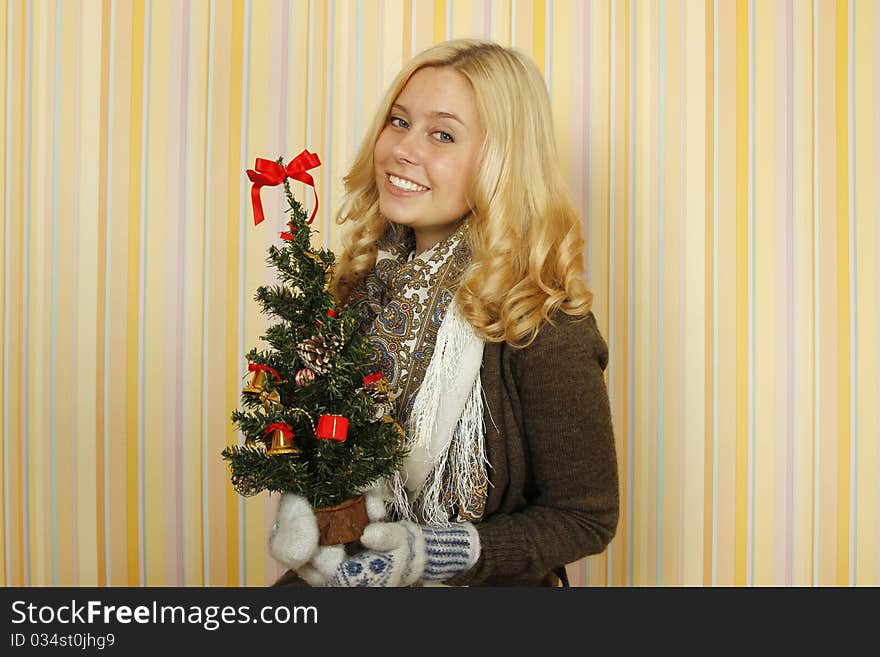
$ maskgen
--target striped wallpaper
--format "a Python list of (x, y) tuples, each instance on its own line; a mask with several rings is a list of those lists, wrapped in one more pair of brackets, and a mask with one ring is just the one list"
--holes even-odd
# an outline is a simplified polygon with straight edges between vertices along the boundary
[[(266, 585), (279, 572), (264, 548), (275, 507), (265, 494), (245, 501), (232, 490), (219, 452), (235, 436), (228, 418), (238, 401), (245, 355), (266, 325), (251, 296), (269, 277), (263, 258), (280, 225), (281, 192), (263, 192), (268, 222), (253, 228), (245, 170), (255, 159), (315, 150), (325, 163), (315, 173), (322, 202), (316, 225), (326, 246), (339, 245), (331, 214), (339, 205), (341, 180), (382, 91), (405, 60), (436, 41), (461, 36), (487, 37), (530, 53), (544, 73), (552, 96), (560, 154), (589, 236), (587, 262), (596, 315), (612, 351), (608, 374), (621, 473), (622, 513), (618, 534), (606, 553), (568, 566), (577, 585), (880, 585), (880, 427), (880, 286), (877, 190), (880, 186), (880, 4), (869, 0), (327, 0), (7, 0), (0, 5), (0, 196), (1, 428), (0, 581), (6, 585)], [(299, 184), (294, 191), (310, 209), (313, 197)]]

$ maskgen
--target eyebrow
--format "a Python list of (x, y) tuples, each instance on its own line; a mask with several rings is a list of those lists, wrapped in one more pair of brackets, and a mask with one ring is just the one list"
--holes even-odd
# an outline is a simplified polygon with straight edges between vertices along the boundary
[[(432, 117), (444, 118), (448, 118), (456, 121), (460, 123), (461, 125), (466, 127), (465, 123), (457, 116), (453, 113), (442, 111), (434, 111), (427, 114)], [(409, 110), (405, 107), (397, 103), (392, 104), (392, 109), (396, 108), (406, 113), (409, 113)]]

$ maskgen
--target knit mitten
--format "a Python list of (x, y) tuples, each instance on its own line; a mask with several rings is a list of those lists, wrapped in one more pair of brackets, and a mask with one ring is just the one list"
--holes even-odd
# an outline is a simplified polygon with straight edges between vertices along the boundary
[(445, 581), (469, 569), (478, 560), (480, 549), (477, 529), (470, 522), (443, 527), (429, 527), (406, 521), (392, 523), (372, 523), (365, 530), (360, 542), (369, 549), (341, 562), (328, 582), (327, 586), (350, 587), (388, 587), (409, 586), (420, 580), (431, 581)]
[[(312, 556), (309, 562), (296, 569), (297, 574), (310, 585), (314, 587), (325, 586), (340, 565), (347, 558), (343, 545), (335, 545), (333, 546), (320, 546)], [(384, 484), (380, 483), (375, 485), (363, 493), (365, 501), (367, 516), (371, 522), (382, 521), (386, 515), (385, 498), (387, 494)]]
[(444, 582), (470, 569), (476, 562), (480, 553), (480, 544), (478, 532), (472, 523), (459, 523), (443, 527), (421, 526), (426, 552), (426, 564), (421, 577), (422, 581)]
[(272, 528), (269, 539), (269, 550), (272, 557), (282, 565), (290, 569), (295, 570), (310, 560), (318, 548), (318, 539), (319, 535), (316, 516), (307, 500), (301, 496), (290, 493), (286, 493), (281, 496), (275, 522)]

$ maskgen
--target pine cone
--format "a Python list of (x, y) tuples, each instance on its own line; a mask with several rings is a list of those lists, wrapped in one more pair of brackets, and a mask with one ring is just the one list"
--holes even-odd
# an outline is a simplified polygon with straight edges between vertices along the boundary
[(297, 352), (304, 365), (309, 369), (319, 375), (324, 375), (331, 369), (332, 363), (332, 359), (336, 354), (340, 346), (340, 341), (337, 337), (329, 338), (319, 334), (318, 336), (304, 340), (297, 346)]
[(364, 385), (357, 390), (357, 394), (362, 395), (372, 400), (373, 404), (373, 410), (372, 417), (373, 421), (379, 421), (392, 412), (393, 408), (388, 388), (387, 382), (383, 379), (381, 383), (377, 382)]

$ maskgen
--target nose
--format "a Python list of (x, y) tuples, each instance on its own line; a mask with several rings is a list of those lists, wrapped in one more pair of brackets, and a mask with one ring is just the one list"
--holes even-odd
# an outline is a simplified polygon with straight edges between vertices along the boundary
[(417, 136), (413, 130), (411, 130), (402, 135), (392, 150), (393, 155), (398, 162), (412, 164), (414, 165), (419, 164), (421, 157)]

